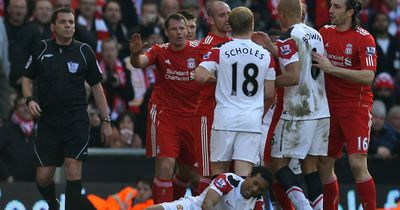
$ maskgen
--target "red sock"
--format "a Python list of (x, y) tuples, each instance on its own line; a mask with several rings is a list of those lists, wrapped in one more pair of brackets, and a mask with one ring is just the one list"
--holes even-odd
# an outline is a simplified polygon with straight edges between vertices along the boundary
[(211, 182), (211, 178), (210, 180), (209, 178), (200, 176), (200, 178), (198, 188), (198, 194), (200, 194), (208, 187)]
[(376, 191), (374, 181), (372, 177), (368, 178), (368, 179), (360, 181), (356, 181), (356, 189), (358, 196), (359, 200), (360, 200), (364, 210), (375, 210), (376, 208)]
[(188, 184), (188, 180), (183, 180), (180, 178), (175, 174), (172, 181), (173, 183), (173, 199), (176, 200), (177, 200), (185, 195), (187, 188)]
[(276, 197), (276, 198), (281, 206), (282, 209), (285, 210), (294, 210), (294, 208), (284, 189), (282, 187), (278, 182), (274, 182), (272, 186), (272, 189)]
[(334, 176), (324, 183), (323, 184), (323, 200), (324, 198), (323, 205), (323, 209), (326, 210), (338, 210), (339, 200), (339, 189), (338, 182), (336, 176)]
[(172, 181), (171, 179), (155, 178), (154, 177), (152, 189), (153, 193), (154, 203), (155, 204), (166, 202), (170, 202), (173, 201), (173, 192)]

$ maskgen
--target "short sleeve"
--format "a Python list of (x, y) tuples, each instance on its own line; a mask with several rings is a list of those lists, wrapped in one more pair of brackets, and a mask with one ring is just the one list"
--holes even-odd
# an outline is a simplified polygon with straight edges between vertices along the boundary
[(221, 174), (214, 179), (210, 185), (210, 188), (217, 192), (220, 196), (224, 195), (230, 192), (233, 188), (229, 183), (225, 174)]
[(264, 202), (262, 198), (262, 197), (259, 199), (257, 199), (255, 205), (254, 210), (264, 210), (265, 208)]
[(361, 67), (361, 69), (370, 70), (376, 71), (377, 63), (377, 56), (376, 47), (374, 39), (371, 35), (366, 35), (368, 36), (363, 36), (363, 40), (359, 40), (359, 56)]
[(275, 61), (272, 55), (270, 53), (269, 65), (267, 71), (266, 78), (264, 79), (269, 80), (275, 80), (276, 78), (275, 65)]
[(102, 81), (102, 73), (97, 61), (94, 53), (92, 49), (86, 44), (82, 44), (80, 48), (81, 48), (82, 56), (84, 57), (86, 64), (87, 69), (86, 70), (86, 79), (87, 83), (91, 86), (93, 86)]
[(36, 78), (38, 74), (38, 66), (39, 58), (47, 48), (47, 44), (45, 41), (41, 41), (39, 45), (36, 47), (34, 49), (32, 53), (26, 62), (24, 76), (32, 80)]
[(212, 49), (203, 55), (203, 60), (200, 64), (200, 66), (204, 67), (206, 69), (210, 72), (215, 72), (219, 63), (219, 55), (220, 51), (219, 48), (212, 48)]
[(156, 56), (160, 48), (160, 46), (158, 45), (153, 45), (152, 47), (147, 50), (144, 54), (144, 55), (148, 57), (148, 66), (155, 64), (156, 58)]
[(283, 40), (278, 39), (276, 43), (278, 50), (278, 55), (280, 63), (284, 66), (294, 62), (298, 62), (299, 61), (298, 50), (295, 40), (291, 37), (290, 38)]

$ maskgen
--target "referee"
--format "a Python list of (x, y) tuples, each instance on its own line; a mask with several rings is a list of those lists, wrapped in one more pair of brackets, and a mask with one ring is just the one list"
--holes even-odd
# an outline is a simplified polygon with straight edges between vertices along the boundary
[[(36, 48), (25, 66), (26, 70), (23, 78), (22, 87), (26, 105), (33, 116), (38, 117), (37, 140), (34, 147), (37, 162), (36, 179), (38, 190), (47, 202), (50, 210), (59, 209), (59, 204), (56, 198), (53, 178), (56, 167), (64, 164), (66, 181), (66, 200), (65, 210), (76, 210), (80, 208), (82, 161), (86, 159), (90, 122), (88, 114), (86, 110), (87, 106), (85, 87), (85, 81), (89, 84), (103, 121), (102, 126), (102, 135), (107, 138), (112, 132), (106, 100), (100, 82), (102, 77), (93, 52), (88, 45), (73, 40), (75, 29), (74, 14), (70, 8), (59, 8), (53, 12), (51, 22), (51, 29), (56, 38), (49, 40), (43, 40), (38, 48)], [(36, 78), (38, 82), (38, 98), (32, 98), (32, 82)]]

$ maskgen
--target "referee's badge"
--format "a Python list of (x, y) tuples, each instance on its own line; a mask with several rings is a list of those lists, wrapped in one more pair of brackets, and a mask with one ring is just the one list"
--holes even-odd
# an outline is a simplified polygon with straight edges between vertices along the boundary
[(187, 60), (187, 66), (189, 69), (193, 69), (197, 67), (196, 66), (195, 59), (194, 58), (190, 58), (188, 59)]
[(68, 65), (68, 69), (70, 73), (76, 73), (78, 69), (79, 65), (78, 63), (70, 62), (68, 62), (67, 65)]

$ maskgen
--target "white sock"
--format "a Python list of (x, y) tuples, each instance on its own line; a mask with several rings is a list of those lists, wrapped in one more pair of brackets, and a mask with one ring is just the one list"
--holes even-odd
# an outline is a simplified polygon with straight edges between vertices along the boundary
[(289, 188), (286, 193), (288, 197), (294, 205), (296, 210), (313, 210), (313, 207), (312, 209), (308, 200), (305, 196), (301, 188), (297, 187), (298, 186), (294, 186), (290, 188)]

